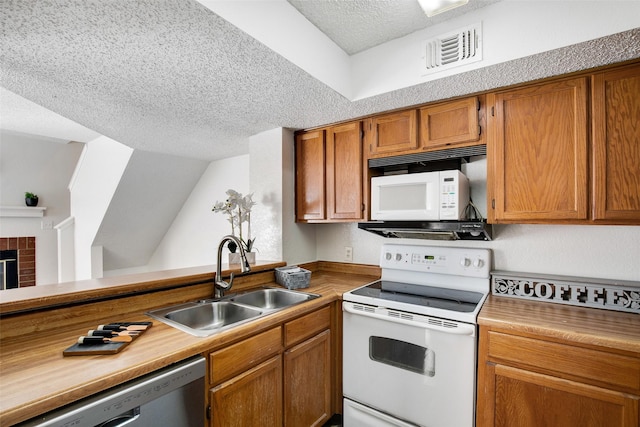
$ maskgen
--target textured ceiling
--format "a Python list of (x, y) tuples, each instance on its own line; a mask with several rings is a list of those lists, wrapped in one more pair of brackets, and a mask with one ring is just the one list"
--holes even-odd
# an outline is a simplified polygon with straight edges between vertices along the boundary
[(292, 5), (313, 24), (317, 27), (346, 52), (351, 55), (425, 28), (462, 15), (501, 0), (473, 0), (466, 4), (451, 11), (428, 18), (420, 7), (417, 0), (352, 0), (348, 1), (310, 0), (286, 0)]
[[(0, 4), (0, 86), (87, 128), (136, 149), (206, 160), (225, 158), (248, 153), (248, 137), (273, 128), (307, 128), (487, 89), (511, 76), (487, 74), (485, 80), (453, 86), (458, 77), (415, 86), (352, 102), (194, 0), (3, 0)], [(288, 0), (347, 50), (356, 50), (403, 35), (429, 23), (412, 0), (316, 0)], [(615, 50), (610, 53), (601, 51), (597, 57), (576, 55), (570, 50), (565, 62), (573, 69), (590, 61), (596, 66), (617, 57)], [(492, 2), (473, 1), (468, 5), (432, 19), (434, 23)], [(549, 63), (526, 72), (525, 80), (562, 68), (557, 64)], [(478, 74), (491, 73), (486, 69)]]
[(340, 113), (325, 109), (325, 105), (346, 106), (348, 101), (257, 41), (194, 1), (173, 0), (18, 1), (1, 2), (2, 40), (1, 86), (101, 134), (134, 148), (209, 160), (247, 153), (247, 137), (277, 127), (300, 128), (338, 119)]
[[(194, 0), (41, 0), (37, 1), (3, 0), (0, 4), (2, 62), (0, 66), (0, 86), (85, 127), (133, 148), (207, 160), (225, 158), (248, 152), (248, 137), (273, 128), (305, 128), (348, 119), (400, 106), (377, 101), (354, 104)], [(414, 0), (290, 1), (290, 2), (348, 52), (358, 51), (422, 28), (430, 23)], [(11, 99), (2, 99), (4, 108), (14, 108)], [(486, 2), (464, 7), (478, 7)]]

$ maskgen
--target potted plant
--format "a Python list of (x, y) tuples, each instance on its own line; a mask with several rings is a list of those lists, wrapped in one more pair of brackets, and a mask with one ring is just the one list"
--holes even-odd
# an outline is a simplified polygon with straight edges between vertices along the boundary
[(38, 202), (38, 196), (35, 194), (31, 192), (25, 192), (25, 202), (27, 206), (33, 207), (37, 206)]
[[(253, 253), (255, 238), (251, 239), (251, 209), (256, 204), (252, 199), (253, 193), (244, 196), (243, 194), (231, 189), (226, 191), (227, 199), (222, 202), (217, 201), (213, 207), (212, 211), (226, 214), (231, 225), (231, 234), (239, 238), (247, 257), (248, 262), (255, 265), (255, 251)], [(229, 264), (240, 264), (240, 254), (236, 252), (237, 248), (235, 243), (230, 242), (226, 245), (230, 252), (229, 257)], [(246, 234), (243, 234), (243, 224), (246, 223)]]

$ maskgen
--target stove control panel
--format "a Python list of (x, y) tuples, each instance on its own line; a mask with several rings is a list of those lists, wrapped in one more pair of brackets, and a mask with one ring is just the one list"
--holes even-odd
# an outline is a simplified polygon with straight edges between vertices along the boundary
[(391, 269), (463, 276), (480, 277), (489, 277), (491, 265), (491, 251), (488, 249), (408, 245), (384, 244), (381, 252), (380, 267), (384, 269)]

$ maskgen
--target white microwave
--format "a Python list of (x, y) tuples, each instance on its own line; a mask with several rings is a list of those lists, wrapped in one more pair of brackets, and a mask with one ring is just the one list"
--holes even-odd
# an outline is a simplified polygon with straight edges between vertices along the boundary
[(431, 221), (444, 220), (459, 220), (466, 219), (466, 209), (469, 203), (469, 183), (467, 177), (458, 170), (448, 170), (444, 171), (404, 174), (375, 177), (371, 179), (371, 220), (427, 220)]

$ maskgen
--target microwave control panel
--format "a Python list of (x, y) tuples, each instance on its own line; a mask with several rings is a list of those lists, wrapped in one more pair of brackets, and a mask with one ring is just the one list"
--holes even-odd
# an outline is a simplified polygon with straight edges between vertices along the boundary
[(464, 212), (469, 202), (469, 185), (468, 178), (458, 170), (450, 170), (439, 172), (440, 188), (440, 195), (439, 216), (441, 220), (457, 220), (465, 217)]

